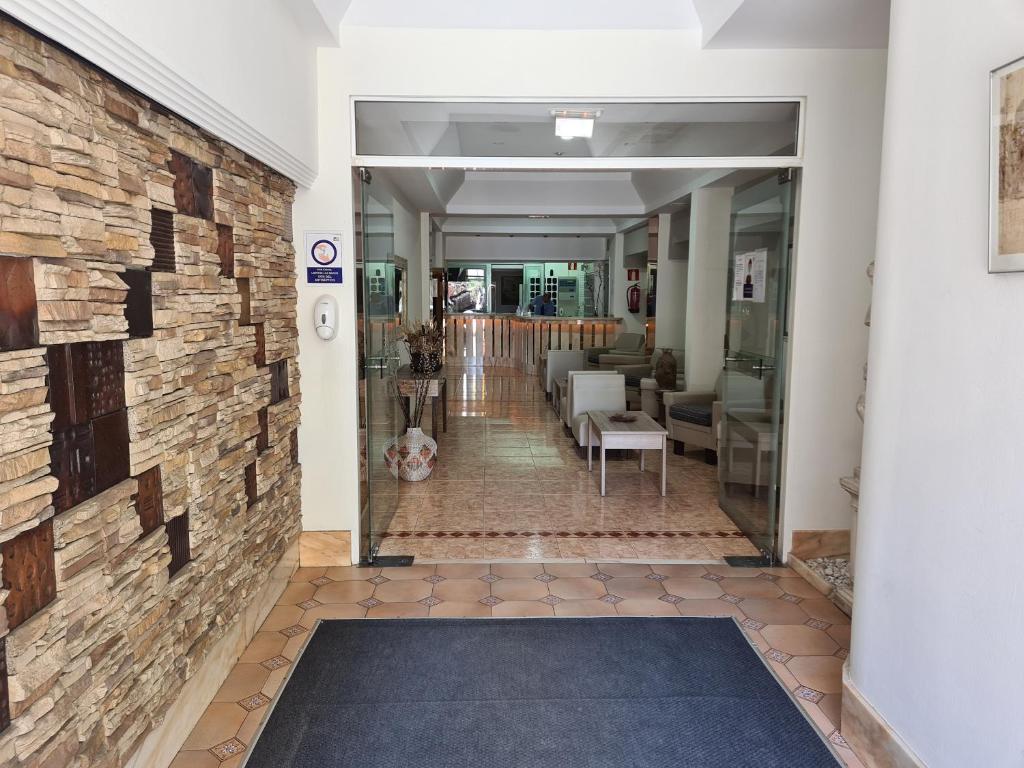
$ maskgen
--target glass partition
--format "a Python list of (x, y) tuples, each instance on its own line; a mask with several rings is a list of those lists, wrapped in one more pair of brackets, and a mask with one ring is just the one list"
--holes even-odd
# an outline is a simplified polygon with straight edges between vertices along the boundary
[(799, 101), (655, 103), (467, 102), (385, 101), (358, 100), (355, 104), (355, 151), (362, 156), (547, 158), (736, 157), (796, 156), (800, 106)]
[(767, 559), (776, 558), (782, 437), (784, 417), (785, 332), (792, 238), (795, 171), (774, 172), (736, 189), (732, 201), (725, 360), (722, 381), (719, 456), (719, 504)]

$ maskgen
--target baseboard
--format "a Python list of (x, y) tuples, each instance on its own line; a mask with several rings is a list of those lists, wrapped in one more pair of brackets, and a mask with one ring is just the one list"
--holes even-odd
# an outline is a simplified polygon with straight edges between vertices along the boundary
[(351, 531), (303, 531), (299, 538), (299, 563), (301, 567), (334, 567), (351, 565)]
[(837, 530), (801, 530), (793, 531), (790, 553), (805, 561), (814, 558), (850, 554), (851, 532), (847, 528)]
[(841, 725), (841, 733), (867, 768), (925, 768), (925, 765), (863, 696), (849, 678), (848, 663), (843, 665)]
[(271, 577), (220, 640), (210, 648), (201, 666), (185, 683), (175, 700), (167, 709), (163, 721), (149, 733), (127, 763), (125, 768), (168, 768), (204, 712), (207, 703), (211, 701), (264, 620), (282, 595), (298, 565), (298, 543), (294, 542), (272, 570)]

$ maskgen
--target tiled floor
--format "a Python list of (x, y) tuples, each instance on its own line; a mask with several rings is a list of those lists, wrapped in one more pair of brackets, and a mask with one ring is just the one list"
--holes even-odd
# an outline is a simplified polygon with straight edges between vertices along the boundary
[(537, 616), (735, 616), (783, 685), (792, 691), (812, 722), (834, 745), (849, 767), (862, 768), (836, 729), (839, 719), (841, 667), (849, 646), (849, 619), (789, 568), (735, 569), (724, 565), (613, 563), (442, 563), (390, 569), (330, 568), (300, 569), (186, 741), (171, 768), (239, 768), (274, 697), (317, 619), (339, 618)]
[(669, 453), (667, 497), (660, 497), (660, 461), (654, 452), (648, 454), (647, 471), (640, 473), (635, 456), (608, 462), (607, 496), (600, 497), (598, 468), (589, 473), (535, 378), (508, 369), (467, 367), (449, 369), (449, 432), (439, 435), (438, 463), (430, 479), (416, 483), (379, 482), (376, 487), (376, 505), (395, 511), (380, 548), (380, 554), (408, 554), (429, 560), (464, 559), (612, 559), (713, 561), (725, 555), (758, 553), (717, 504), (717, 468), (705, 463), (702, 449), (681, 457)]

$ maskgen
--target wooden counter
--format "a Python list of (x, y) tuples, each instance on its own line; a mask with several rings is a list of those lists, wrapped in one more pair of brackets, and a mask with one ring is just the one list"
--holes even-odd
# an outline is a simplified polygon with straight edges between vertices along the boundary
[(448, 364), (481, 366), (512, 367), (528, 374), (535, 372), (542, 353), (548, 349), (586, 349), (613, 345), (622, 328), (622, 318), (608, 318), (519, 317), (515, 315), (475, 314), (447, 314), (445, 318), (446, 360)]

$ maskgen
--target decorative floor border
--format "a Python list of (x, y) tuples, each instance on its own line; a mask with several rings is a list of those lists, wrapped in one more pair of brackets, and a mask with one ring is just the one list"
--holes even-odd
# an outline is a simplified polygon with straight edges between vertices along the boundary
[(670, 530), (626, 531), (611, 530), (597, 531), (578, 531), (561, 530), (557, 531), (387, 531), (380, 534), (381, 538), (430, 538), (434, 539), (477, 538), (549, 538), (605, 539), (676, 538), (725, 539), (742, 539), (747, 537), (740, 531), (674, 531)]

